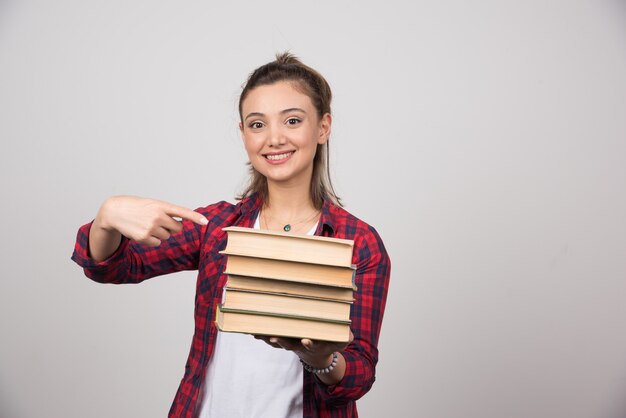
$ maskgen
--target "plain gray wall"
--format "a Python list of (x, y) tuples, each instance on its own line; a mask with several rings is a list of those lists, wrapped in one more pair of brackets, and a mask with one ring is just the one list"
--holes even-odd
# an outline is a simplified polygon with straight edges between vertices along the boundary
[(157, 278), (140, 285), (119, 286), (94, 284), (69, 260), (77, 227), (93, 218), (101, 202), (111, 194), (138, 194), (194, 207), (233, 197), (245, 180), (245, 154), (238, 135), (236, 105), (240, 87), (252, 69), (272, 59), (274, 52), (289, 49), (326, 75), (335, 92), (332, 161), (336, 185), (349, 210), (379, 229), (393, 260), (392, 279), (381, 339), (377, 384), (358, 404), (361, 417), (490, 418), (618, 418), (626, 416), (626, 7), (623, 1), (334, 1), (190, 2), (158, 1), (1, 1), (0, 6), (0, 148), (2, 237), (0, 295), (0, 417), (5, 418), (165, 417), (182, 374), (193, 330), (194, 272)]

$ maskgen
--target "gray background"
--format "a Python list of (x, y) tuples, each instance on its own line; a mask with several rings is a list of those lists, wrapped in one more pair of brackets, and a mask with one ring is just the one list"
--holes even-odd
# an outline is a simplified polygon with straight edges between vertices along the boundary
[(2, 233), (0, 296), (0, 416), (6, 418), (165, 417), (182, 374), (191, 338), (195, 274), (187, 273), (154, 279), (138, 286), (99, 285), (86, 279), (70, 258), (77, 227), (91, 219), (106, 196), (123, 193), (154, 197), (194, 208), (234, 196), (245, 179), (245, 154), (238, 135), (236, 105), (240, 87), (251, 70), (288, 48), (326, 76), (334, 89), (333, 175), (348, 209), (379, 229), (393, 260), (392, 278), (381, 341), (377, 384), (358, 404), (362, 417), (493, 418), (618, 418), (626, 415), (626, 7), (623, 1), (331, 1), (193, 2), (155, 1), (0, 1), (0, 170)]

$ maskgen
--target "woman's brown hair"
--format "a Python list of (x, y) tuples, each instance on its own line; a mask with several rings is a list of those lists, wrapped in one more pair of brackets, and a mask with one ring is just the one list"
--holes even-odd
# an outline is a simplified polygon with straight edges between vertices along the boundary
[[(242, 119), (242, 105), (249, 92), (258, 86), (269, 85), (284, 81), (291, 81), (298, 90), (310, 97), (320, 119), (326, 113), (331, 114), (331, 106), (332, 94), (329, 84), (319, 72), (304, 64), (296, 57), (287, 51), (276, 55), (276, 60), (261, 66), (252, 72), (243, 88), (239, 101), (239, 109), (240, 119)], [(310, 190), (310, 196), (315, 207), (320, 210), (324, 200), (329, 200), (340, 207), (341, 201), (334, 191), (330, 177), (329, 166), (329, 140), (324, 143), (318, 145), (314, 159)], [(267, 179), (250, 164), (250, 177), (248, 185), (237, 199), (242, 199), (257, 192), (263, 201), (267, 202), (268, 194)]]

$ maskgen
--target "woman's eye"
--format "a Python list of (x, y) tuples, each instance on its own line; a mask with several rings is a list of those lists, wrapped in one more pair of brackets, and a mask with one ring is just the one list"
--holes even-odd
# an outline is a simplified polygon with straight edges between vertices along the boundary
[(294, 125), (300, 122), (300, 119), (296, 118), (290, 118), (287, 120), (287, 124)]
[(258, 129), (262, 127), (264, 125), (260, 122), (254, 122), (250, 124), (249, 127), (253, 129)]

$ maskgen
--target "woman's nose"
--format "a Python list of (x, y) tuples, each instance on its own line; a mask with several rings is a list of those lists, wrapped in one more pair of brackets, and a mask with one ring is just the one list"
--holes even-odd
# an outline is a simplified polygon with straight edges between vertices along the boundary
[(286, 138), (284, 134), (281, 129), (279, 129), (273, 128), (275, 129), (271, 129), (268, 133), (268, 142), (269, 146), (274, 147), (275, 147), (286, 144)]

